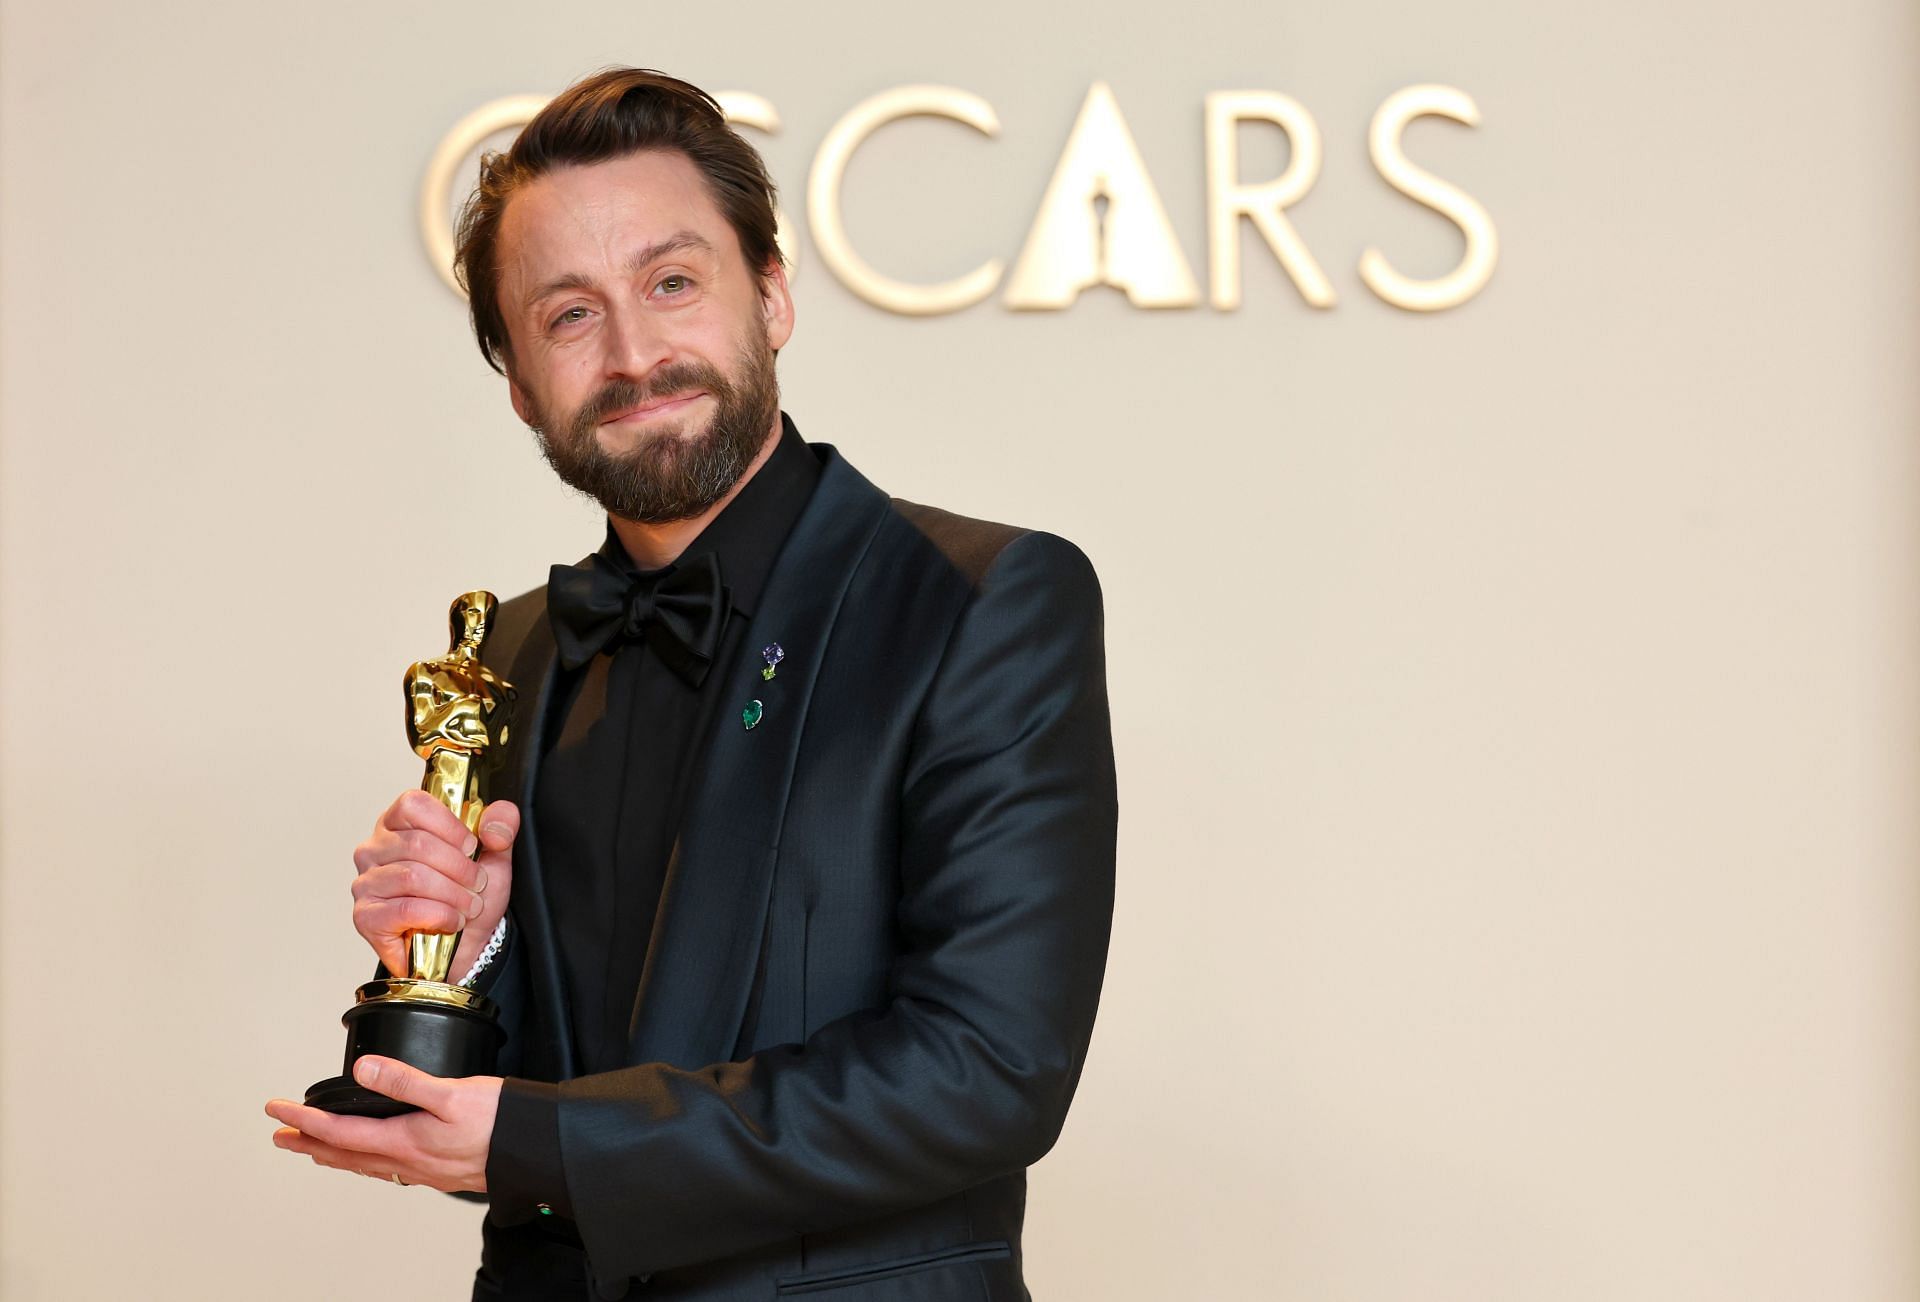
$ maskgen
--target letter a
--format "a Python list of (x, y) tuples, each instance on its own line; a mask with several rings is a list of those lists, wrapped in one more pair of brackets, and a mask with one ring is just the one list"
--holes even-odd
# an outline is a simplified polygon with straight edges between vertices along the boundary
[(1147, 308), (1192, 307), (1198, 302), (1199, 289), (1112, 92), (1104, 82), (1095, 82), (1090, 89), (1046, 191), (1004, 297), (1006, 306), (1017, 309), (1061, 309), (1070, 306), (1084, 289), (1099, 283), (1122, 289), (1134, 306)]

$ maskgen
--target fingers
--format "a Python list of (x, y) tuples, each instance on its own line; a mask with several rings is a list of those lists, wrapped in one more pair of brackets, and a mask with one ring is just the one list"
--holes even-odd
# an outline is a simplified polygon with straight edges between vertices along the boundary
[[(360, 873), (351, 885), (351, 893), (356, 901), (375, 901), (415, 898), (442, 903), (460, 915), (460, 926), (479, 912), (483, 899), (480, 893), (437, 867), (414, 859), (403, 859), (392, 862), (376, 864)], [(470, 865), (474, 879), (479, 880), (480, 868)]]
[(429, 833), (451, 845), (460, 846), (470, 835), (465, 826), (456, 816), (423, 790), (415, 789), (402, 793), (376, 821), (376, 833), (382, 829), (396, 831), (412, 829)]
[[(371, 1168), (373, 1164), (402, 1165), (414, 1147), (405, 1124), (411, 1117), (384, 1119), (335, 1115), (288, 1100), (278, 1099), (268, 1102), (266, 1113), (299, 1134), (309, 1143), (343, 1151), (356, 1161), (345, 1163), (347, 1169)], [(293, 1145), (281, 1142), (282, 1132), (276, 1132), (275, 1142), (285, 1148)]]
[(508, 906), (512, 877), (512, 845), (520, 826), (520, 812), (513, 803), (505, 800), (490, 803), (482, 812), (480, 823), (481, 852), (477, 860), (483, 904), (481, 911), (470, 920), (453, 965), (454, 975), (465, 973), (488, 942)]
[(398, 936), (388, 937), (369, 937), (377, 957), (388, 974), (395, 979), (405, 979), (411, 977), (411, 962), (410, 943)]
[(397, 1176), (399, 1184), (410, 1185), (427, 1183), (420, 1175), (380, 1155), (357, 1152), (319, 1141), (292, 1127), (284, 1127), (273, 1134), (274, 1145), (284, 1150), (308, 1156), (318, 1165), (392, 1182)]
[(482, 893), (487, 917), (494, 920), (505, 910), (512, 874), (512, 846), (520, 826), (519, 810), (510, 802), (497, 800), (485, 808), (482, 814), (480, 829), (481, 850), (476, 861), (478, 877), (475, 889)]
[(355, 1062), (353, 1076), (357, 1084), (424, 1109), (397, 1117), (381, 1118), (334, 1114), (286, 1099), (272, 1099), (264, 1109), (270, 1117), (318, 1142), (358, 1154), (386, 1160), (390, 1166), (418, 1167), (426, 1152), (426, 1131), (443, 1124), (434, 1107), (445, 1109), (451, 1089), (451, 1083), (389, 1058), (365, 1056)]
[(289, 1129), (275, 1132), (274, 1142), (281, 1147), (294, 1147), (289, 1130), (307, 1146), (297, 1148), (304, 1153), (318, 1147), (336, 1150), (355, 1160), (340, 1163), (348, 1169), (394, 1169), (413, 1166), (421, 1151), (415, 1131), (422, 1114), (415, 1113), (393, 1118), (362, 1117), (334, 1114), (286, 1099), (273, 1099), (266, 1106), (265, 1113)]
[(356, 1083), (399, 1101), (411, 1104), (444, 1121), (452, 1091), (450, 1083), (397, 1060), (375, 1055), (364, 1055), (354, 1062), (353, 1075)]
[(386, 1160), (381, 1156), (348, 1150), (320, 1141), (293, 1127), (283, 1127), (274, 1133), (272, 1139), (276, 1147), (309, 1156), (319, 1165), (350, 1171), (367, 1171)]
[(389, 972), (399, 977), (408, 971), (406, 935), (414, 930), (446, 935), (477, 928), (482, 943), (505, 910), (511, 874), (511, 847), (521, 825), (521, 813), (512, 801), (493, 801), (482, 810), (478, 836), (423, 790), (403, 792), (378, 819), (370, 836), (354, 850), (354, 925)]
[(309, 1156), (320, 1164), (382, 1177), (398, 1175), (401, 1179), (446, 1191), (487, 1191), (485, 1169), (503, 1081), (496, 1075), (445, 1080), (390, 1058), (367, 1056), (354, 1063), (354, 1079), (360, 1085), (424, 1109), (389, 1119), (333, 1115), (287, 1099), (272, 1099), (264, 1110), (286, 1128), (273, 1135), (276, 1146)]
[(458, 823), (459, 839), (451, 844), (433, 833), (417, 829), (376, 829), (373, 835), (356, 847), (353, 858), (357, 871), (363, 874), (385, 864), (407, 862), (420, 864), (471, 890), (476, 889), (480, 869), (469, 857), (477, 839)]
[(353, 921), (356, 931), (366, 939), (388, 971), (397, 977), (407, 975), (410, 967), (406, 939), (409, 933), (419, 931), (435, 934), (452, 934), (463, 931), (466, 916), (458, 910), (434, 901), (410, 897), (401, 899), (357, 901), (354, 906)]

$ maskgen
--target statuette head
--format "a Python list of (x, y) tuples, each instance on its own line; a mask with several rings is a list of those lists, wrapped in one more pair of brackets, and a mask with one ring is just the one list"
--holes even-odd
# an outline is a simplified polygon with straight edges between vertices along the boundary
[(498, 604), (493, 594), (486, 591), (471, 591), (454, 599), (449, 612), (451, 649), (467, 649), (477, 654), (485, 638)]

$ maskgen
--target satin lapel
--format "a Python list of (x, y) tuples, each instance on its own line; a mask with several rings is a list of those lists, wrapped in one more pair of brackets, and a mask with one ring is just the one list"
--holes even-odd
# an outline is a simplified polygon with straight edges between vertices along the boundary
[(527, 970), (533, 1000), (537, 1001), (557, 1043), (559, 1079), (569, 1079), (576, 1073), (576, 1057), (564, 984), (559, 970), (534, 817), (535, 782), (546, 743), (545, 732), (551, 697), (558, 677), (554, 638), (543, 607), (516, 654), (507, 678), (518, 690), (512, 736), (518, 741), (503, 772), (502, 790), (511, 793), (523, 817), (515, 845), (510, 907), (516, 925), (525, 933)]
[[(757, 968), (774, 868), (794, 768), (820, 665), (853, 573), (889, 508), (887, 497), (837, 455), (830, 445), (814, 444), (824, 454), (821, 478), (769, 576), (764, 596), (733, 663), (716, 665), (724, 692), (690, 795), (667, 872), (636, 1005), (629, 1062), (659, 1061), (690, 1068), (727, 1060), (733, 1052)], [(787, 652), (773, 681), (763, 679), (761, 648), (777, 640)], [(742, 709), (757, 698), (765, 713), (751, 730), (743, 725)]]

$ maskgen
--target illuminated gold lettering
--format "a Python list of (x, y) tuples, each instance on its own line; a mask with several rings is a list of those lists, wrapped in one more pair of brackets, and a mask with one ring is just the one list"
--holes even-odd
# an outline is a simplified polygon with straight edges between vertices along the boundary
[(501, 131), (522, 127), (548, 102), (546, 96), (518, 95), (489, 101), (462, 118), (438, 144), (422, 179), (418, 202), (419, 229), (431, 264), (442, 280), (457, 293), (463, 292), (453, 272), (453, 218), (451, 193), (455, 173), (462, 161), (489, 137)]
[(1123, 289), (1134, 306), (1153, 308), (1191, 307), (1198, 302), (1198, 287), (1113, 94), (1105, 83), (1095, 82), (1088, 92), (1012, 273), (1003, 303), (1015, 309), (1060, 309), (1070, 306), (1084, 289), (1099, 283)]
[(991, 295), (1004, 269), (998, 259), (989, 260), (962, 276), (940, 284), (918, 285), (891, 279), (874, 270), (854, 250), (846, 232), (840, 205), (840, 192), (848, 162), (859, 145), (881, 125), (908, 116), (938, 116), (961, 122), (991, 138), (999, 135), (999, 122), (989, 103), (963, 90), (916, 84), (883, 91), (855, 106), (828, 132), (813, 161), (808, 184), (808, 214), (813, 239), (823, 261), (848, 288), (867, 302), (904, 315), (933, 315), (961, 310)]
[[(1015, 310), (1063, 310), (1094, 284), (1118, 288), (1139, 308), (1192, 308), (1199, 296), (1192, 272), (1112, 90), (1097, 80), (1089, 87), (1007, 282), (1003, 302)], [(1308, 304), (1324, 309), (1336, 303), (1335, 291), (1286, 213), (1316, 185), (1324, 158), (1320, 132), (1307, 108), (1289, 96), (1267, 91), (1224, 91), (1205, 97), (1210, 302), (1219, 310), (1234, 311), (1243, 301), (1239, 219), (1250, 220)], [(875, 271), (852, 247), (842, 214), (841, 193), (851, 157), (868, 136), (889, 122), (912, 116), (943, 116), (995, 139), (1001, 128), (993, 106), (972, 93), (942, 86), (910, 85), (883, 91), (855, 106), (826, 134), (809, 172), (807, 204), (815, 244), (830, 269), (859, 298), (893, 312), (922, 316), (959, 311), (992, 296), (1003, 277), (1003, 261), (994, 257), (949, 282), (916, 285)], [(1367, 147), (1376, 170), (1395, 189), (1453, 222), (1464, 236), (1464, 253), (1455, 268), (1437, 279), (1416, 280), (1397, 271), (1378, 247), (1366, 247), (1357, 265), (1362, 280), (1382, 301), (1410, 311), (1436, 312), (1463, 304), (1486, 287), (1498, 259), (1498, 234), (1486, 208), (1464, 191), (1411, 163), (1403, 148), (1404, 131), (1414, 119), (1432, 115), (1478, 127), (1480, 114), (1471, 96), (1453, 87), (1423, 83), (1390, 95), (1371, 120)], [(433, 271), (455, 292), (461, 292), (453, 270), (454, 187), (460, 167), (493, 136), (525, 126), (548, 101), (540, 95), (516, 95), (490, 101), (461, 118), (438, 143), (420, 182), (416, 220)], [(1285, 132), (1289, 145), (1288, 165), (1272, 180), (1246, 184), (1240, 179), (1239, 129), (1248, 122), (1270, 123)], [(748, 91), (726, 91), (716, 95), (728, 122), (773, 135), (783, 130), (779, 113), (768, 99)], [(785, 212), (776, 208), (776, 238), (791, 270), (798, 265), (798, 244)]]
[(1401, 135), (1412, 118), (1429, 115), (1446, 117), (1469, 126), (1478, 126), (1479, 116), (1475, 102), (1463, 91), (1442, 85), (1420, 85), (1404, 89), (1389, 97), (1374, 115), (1369, 134), (1369, 151), (1377, 171), (1397, 190), (1455, 222), (1465, 238), (1465, 254), (1456, 269), (1435, 280), (1413, 280), (1396, 271), (1377, 248), (1366, 248), (1358, 264), (1361, 277), (1372, 291), (1388, 303), (1410, 311), (1437, 311), (1457, 306), (1477, 294), (1491, 277), (1497, 258), (1497, 233), (1486, 208), (1462, 191), (1410, 163), (1402, 149)]
[[(1211, 301), (1216, 310), (1236, 310), (1241, 302), (1241, 287), (1238, 220), (1247, 217), (1266, 242), (1306, 301), (1316, 308), (1330, 308), (1337, 299), (1329, 280), (1285, 214), (1285, 209), (1303, 198), (1318, 179), (1322, 156), (1320, 135), (1313, 118), (1299, 102), (1283, 94), (1260, 90), (1209, 93), (1205, 110), (1205, 142), (1208, 188)], [(1290, 159), (1280, 177), (1250, 186), (1239, 181), (1238, 124), (1243, 121), (1262, 121), (1278, 125), (1290, 141)]]

